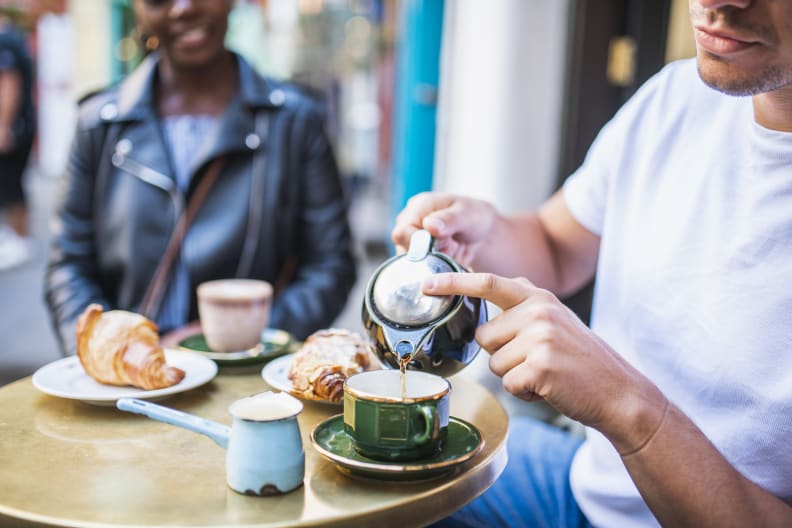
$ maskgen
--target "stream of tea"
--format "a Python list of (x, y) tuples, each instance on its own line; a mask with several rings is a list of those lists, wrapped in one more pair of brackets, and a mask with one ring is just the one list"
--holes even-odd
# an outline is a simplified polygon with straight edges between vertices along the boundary
[(411, 356), (407, 356), (405, 357), (400, 357), (399, 360), (400, 377), (401, 385), (401, 399), (404, 400), (406, 399), (406, 386), (407, 380), (406, 376), (407, 370), (407, 365)]

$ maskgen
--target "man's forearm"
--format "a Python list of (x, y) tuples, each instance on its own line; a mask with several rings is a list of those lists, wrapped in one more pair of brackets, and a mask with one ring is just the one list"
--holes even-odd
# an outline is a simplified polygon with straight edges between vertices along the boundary
[(736, 471), (688, 417), (671, 404), (661, 424), (649, 441), (635, 452), (622, 456), (623, 462), (651, 510), (663, 526), (684, 527), (699, 527), (703, 526), (734, 527), (754, 526), (785, 527), (792, 526), (792, 507), (747, 479)]
[(486, 246), (479, 251), (473, 265), (476, 271), (484, 271), (507, 277), (526, 277), (540, 287), (552, 290), (557, 282), (553, 262), (553, 256), (539, 220), (535, 214), (525, 213), (517, 216), (500, 216), (494, 224), (492, 236), (486, 241)]
[(591, 279), (595, 272), (599, 247), (599, 237), (589, 231), (574, 218), (567, 206), (563, 194), (559, 191), (546, 201), (537, 213), (521, 213), (509, 216), (498, 216), (484, 247), (478, 251), (474, 266), (479, 271), (487, 271), (507, 277), (526, 277), (539, 287), (548, 290), (561, 297), (574, 293)]
[(0, 70), (0, 129), (9, 129), (20, 107), (22, 99), (21, 95), (22, 87), (22, 81), (20, 76), (17, 72), (10, 70)]

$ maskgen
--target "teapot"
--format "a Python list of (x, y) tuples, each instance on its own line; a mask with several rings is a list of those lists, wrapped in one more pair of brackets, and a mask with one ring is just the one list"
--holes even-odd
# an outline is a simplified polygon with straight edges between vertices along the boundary
[(464, 268), (449, 256), (433, 249), (434, 241), (428, 231), (418, 230), (412, 235), (408, 251), (387, 260), (376, 269), (369, 280), (365, 293), (362, 312), (363, 325), (378, 357), (385, 367), (398, 368), (404, 363), (407, 369), (426, 371), (445, 377), (457, 372), (472, 362), (481, 348), (475, 340), (475, 330), (488, 319), (486, 304), (482, 299), (458, 295), (440, 296), (424, 295), (421, 290), (422, 280), (433, 274), (449, 272), (467, 272)]
[(235, 491), (246, 495), (265, 496), (286, 493), (302, 485), (304, 477), (304, 451), (297, 418), (303, 407), (300, 401), (285, 393), (264, 392), (235, 401), (229, 408), (233, 420), (230, 428), (222, 424), (147, 401), (131, 398), (120, 398), (115, 405), (120, 410), (143, 415), (152, 419), (187, 429), (207, 436), (220, 446), (227, 449), (226, 462), (226, 479), (229, 487)]

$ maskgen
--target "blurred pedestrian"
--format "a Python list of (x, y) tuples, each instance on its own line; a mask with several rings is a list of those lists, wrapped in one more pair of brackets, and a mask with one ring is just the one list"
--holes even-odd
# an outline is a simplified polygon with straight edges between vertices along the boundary
[(7, 13), (0, 9), (0, 207), (4, 214), (4, 223), (0, 225), (0, 270), (21, 264), (30, 259), (33, 253), (33, 243), (28, 237), (28, 210), (23, 185), (23, 178), (32, 146), (35, 129), (35, 115), (33, 103), (33, 74), (32, 61), (22, 34), (13, 24)]
[[(233, 0), (134, 0), (134, 10), (145, 47), (154, 50), (132, 74), (120, 84), (81, 101), (78, 128), (65, 179), (52, 237), (53, 243), (46, 281), (46, 298), (65, 353), (74, 353), (74, 321), (87, 305), (98, 302), (106, 308), (139, 311), (154, 319), (162, 334), (180, 330), (197, 319), (195, 287), (203, 281), (233, 277), (265, 279), (276, 287), (269, 325), (289, 331), (299, 339), (330, 324), (341, 311), (356, 277), (345, 199), (334, 155), (325, 131), (322, 105), (292, 85), (260, 77), (242, 58), (223, 47)], [(154, 279), (172, 254), (173, 263), (159, 292)], [(177, 224), (192, 216), (180, 242)]]

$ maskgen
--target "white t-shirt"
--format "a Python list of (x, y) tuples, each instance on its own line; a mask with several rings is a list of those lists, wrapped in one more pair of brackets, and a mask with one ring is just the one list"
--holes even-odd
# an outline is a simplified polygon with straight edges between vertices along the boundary
[[(571, 212), (580, 223), (601, 237), (591, 328), (654, 383), (690, 417), (739, 472), (792, 505), (792, 135), (763, 128), (754, 121), (751, 97), (729, 97), (707, 87), (698, 77), (694, 60), (672, 63), (640, 89), (600, 133), (581, 168), (564, 184), (564, 195)], [(615, 449), (599, 432), (589, 429), (587, 439), (574, 458), (570, 478), (573, 492), (584, 513), (595, 526), (644, 526), (657, 524), (629, 477)]]

